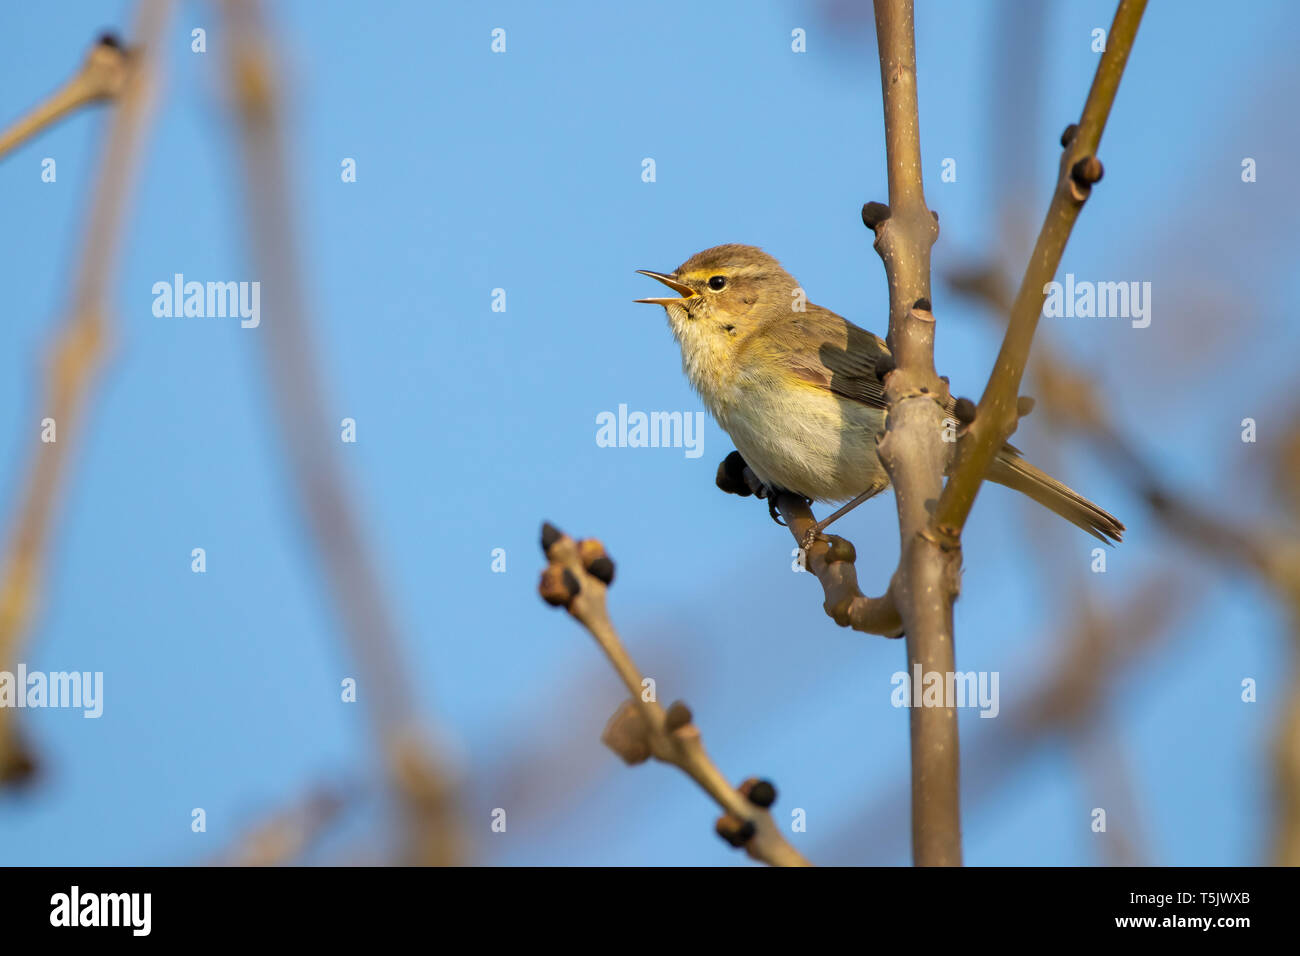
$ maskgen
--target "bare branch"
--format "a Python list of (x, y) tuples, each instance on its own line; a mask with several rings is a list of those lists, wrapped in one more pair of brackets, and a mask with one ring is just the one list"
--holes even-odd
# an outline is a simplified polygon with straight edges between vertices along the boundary
[(402, 666), (398, 634), (342, 476), (323, 416), (324, 389), (314, 361), (289, 199), (291, 194), (276, 79), (257, 0), (226, 0), (220, 6), (226, 15), (230, 36), (229, 78), (241, 125), (241, 141), (248, 216), (254, 258), (267, 284), (267, 312), (273, 317), (256, 333), (264, 344), (269, 376), (297, 487), (354, 660), (363, 673), (378, 750), (385, 760), (390, 786), (398, 796), (409, 833), (402, 846), (408, 862), (441, 865), (459, 862), (463, 853), (452, 784), (422, 740), (413, 695)]
[(298, 861), (318, 840), (337, 819), (349, 795), (330, 788), (320, 787), (309, 792), (292, 805), (278, 810), (243, 834), (235, 844), (214, 861), (214, 865), (243, 867), (291, 865)]
[(76, 74), (38, 106), (0, 133), (0, 158), (68, 114), (85, 105), (115, 99), (125, 91), (132, 68), (129, 55), (112, 35), (105, 34), (90, 51)]
[(549, 562), (538, 588), (543, 599), (554, 606), (562, 606), (594, 636), (631, 695), (610, 720), (601, 739), (631, 765), (652, 757), (679, 768), (694, 780), (725, 812), (716, 825), (719, 834), (734, 846), (743, 846), (751, 858), (776, 866), (806, 866), (810, 863), (786, 840), (768, 810), (775, 799), (775, 790), (768, 782), (751, 779), (737, 788), (731, 786), (704, 749), (702, 736), (688, 708), (679, 701), (666, 710), (655, 699), (645, 699), (642, 674), (627, 651), (608, 616), (606, 592), (615, 569), (600, 542), (592, 538), (577, 542), (548, 524), (543, 526), (542, 549)]
[[(949, 449), (942, 439), (947, 387), (935, 371), (933, 360), (934, 322), (930, 298), (930, 250), (938, 235), (937, 219), (926, 206), (922, 185), (912, 1), (908, 0), (875, 0), (891, 205), (867, 204), (862, 219), (876, 233), (875, 247), (883, 262), (889, 283), (890, 317), (888, 340), (896, 365), (883, 380), (889, 406), (886, 431), (879, 444), (879, 455), (895, 490), (900, 524), (900, 566), (891, 587), (907, 638), (908, 672), (953, 674), (955, 663), (952, 605), (958, 590), (960, 554), (940, 549), (927, 532), (930, 505), (939, 496)], [(959, 789), (959, 752), (956, 713), (952, 706), (909, 708), (911, 747), (913, 861), (918, 865), (960, 865), (962, 861)]]
[[(37, 610), (57, 496), (76, 440), (86, 398), (107, 349), (109, 280), (119, 255), (124, 217), (151, 112), (155, 54), (170, 11), (170, 0), (141, 0), (134, 35), (136, 44), (127, 55), (103, 42), (93, 50), (83, 71), (39, 118), (6, 134), (6, 148), (68, 110), (71, 99), (112, 88), (121, 98), (112, 116), (87, 223), (86, 236), (68, 312), (51, 352), (38, 418), (54, 420), (55, 441), (40, 441), (32, 427), (32, 455), (0, 577), (0, 670), (16, 662), (24, 632), (30, 627)], [(0, 785), (23, 780), (33, 771), (35, 764), (18, 739), (14, 708), (0, 708)]]
[(955, 547), (985, 475), (999, 449), (1016, 427), (1019, 391), (1049, 283), (1053, 280), (1079, 212), (1090, 194), (1092, 184), (1101, 179), (1102, 167), (1095, 155), (1146, 5), (1146, 0), (1120, 0), (1079, 124), (1070, 126), (1062, 137), (1063, 150), (1056, 189), (1015, 300), (1004, 340), (975, 416), (959, 443), (951, 475), (934, 511), (933, 534), (948, 547)]
[[(837, 624), (865, 632), (895, 638), (902, 635), (902, 623), (891, 591), (878, 598), (867, 598), (858, 587), (855, 567), (856, 551), (851, 542), (838, 536), (819, 535), (810, 549), (803, 549), (807, 534), (816, 522), (806, 499), (786, 493), (778, 495), (771, 505), (781, 515), (804, 556), (804, 567), (822, 583), (825, 597), (824, 610)], [(739, 452), (733, 451), (719, 465), (715, 482), (722, 491), (744, 497), (753, 494), (761, 498), (769, 495), (762, 483), (747, 466)]]
[[(837, 535), (820, 535), (805, 555), (806, 569), (821, 581), (825, 595), (824, 610), (837, 624), (865, 632), (895, 638), (902, 636), (902, 623), (891, 589), (879, 598), (866, 597), (858, 587), (855, 568), (856, 550), (851, 542)], [(776, 505), (797, 543), (802, 543), (804, 536), (816, 521), (806, 500), (784, 493), (777, 499)]]

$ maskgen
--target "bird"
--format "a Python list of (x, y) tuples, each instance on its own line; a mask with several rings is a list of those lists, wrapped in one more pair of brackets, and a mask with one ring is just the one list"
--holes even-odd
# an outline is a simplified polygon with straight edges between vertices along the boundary
[[(754, 246), (726, 243), (695, 254), (670, 273), (635, 270), (666, 285), (677, 295), (634, 300), (663, 307), (681, 352), (683, 370), (689, 382), (772, 500), (784, 491), (814, 502), (849, 503), (808, 531), (805, 547), (829, 524), (890, 485), (876, 448), (884, 429), (888, 406), (879, 372), (893, 367), (887, 342), (831, 310), (806, 301), (802, 286), (773, 256)], [(1001, 448), (985, 477), (1021, 493), (1107, 544), (1121, 541), (1125, 526), (1111, 514), (1028, 462), (1009, 443)]]

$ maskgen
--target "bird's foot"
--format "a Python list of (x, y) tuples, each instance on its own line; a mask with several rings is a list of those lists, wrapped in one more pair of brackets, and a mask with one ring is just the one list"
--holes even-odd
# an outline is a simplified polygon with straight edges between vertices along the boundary
[(818, 524), (814, 524), (806, 530), (800, 542), (800, 546), (804, 553), (808, 554), (822, 531)]
[(777, 509), (776, 504), (777, 494), (766, 491), (760, 497), (766, 497), (769, 509), (769, 514), (774, 522), (783, 527), (787, 527), (787, 525)]

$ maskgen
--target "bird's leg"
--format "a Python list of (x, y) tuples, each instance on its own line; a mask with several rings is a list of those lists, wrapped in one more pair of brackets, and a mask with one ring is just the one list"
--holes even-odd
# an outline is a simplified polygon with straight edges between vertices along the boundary
[(801, 544), (804, 551), (808, 551), (811, 547), (820, 533), (831, 524), (851, 511), (864, 502), (878, 494), (887, 488), (889, 483), (887, 478), (879, 478), (872, 482), (865, 491), (841, 507), (829, 516), (812, 525), (804, 535)]

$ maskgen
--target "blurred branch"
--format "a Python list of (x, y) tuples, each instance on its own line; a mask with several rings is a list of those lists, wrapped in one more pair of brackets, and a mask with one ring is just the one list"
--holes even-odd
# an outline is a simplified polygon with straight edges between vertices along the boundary
[[(912, 0), (875, 0), (875, 12), (884, 114), (889, 206), (869, 202), (863, 209), (863, 221), (875, 234), (875, 248), (884, 264), (889, 286), (889, 347), (896, 366), (883, 378), (888, 407), (886, 432), (878, 442), (878, 454), (895, 490), (900, 529), (900, 562), (891, 586), (906, 637), (908, 672), (951, 674), (955, 671), (953, 604), (960, 586), (960, 553), (942, 549), (927, 531), (930, 507), (941, 491), (949, 450), (942, 437), (948, 391), (933, 365), (935, 321), (931, 308), (930, 250), (938, 235), (937, 217), (927, 208), (922, 181)], [(955, 707), (910, 707), (913, 859), (916, 865), (960, 865), (962, 861), (959, 778), (959, 745)]]
[(1274, 862), (1279, 865), (1300, 866), (1300, 545), (1296, 531), (1300, 526), (1300, 416), (1294, 408), (1288, 419), (1291, 425), (1277, 449), (1275, 478), (1292, 531), (1290, 557), (1282, 562), (1291, 572), (1276, 585), (1288, 605), (1290, 625), (1290, 667), (1289, 684), (1274, 742), (1275, 788), (1276, 811), (1275, 818)]
[(296, 863), (335, 820), (346, 804), (343, 795), (332, 790), (322, 788), (310, 793), (296, 804), (276, 813), (243, 835), (235, 846), (214, 863), (220, 866), (278, 866)]
[(400, 658), (399, 640), (353, 506), (354, 497), (346, 491), (322, 412), (324, 391), (313, 359), (290, 204), (291, 192), (273, 62), (257, 0), (225, 0), (221, 3), (230, 36), (229, 78), (239, 117), (250, 238), (256, 261), (266, 282), (268, 320), (256, 334), (263, 340), (272, 390), (295, 481), (354, 660), (362, 671), (371, 720), (393, 791), (398, 795), (408, 831), (402, 842), (406, 862), (435, 865), (460, 862), (463, 850), (452, 784), (422, 741), (411, 692)]
[(125, 92), (132, 69), (128, 53), (122, 49), (116, 37), (105, 33), (91, 49), (78, 71), (64, 85), (31, 111), (0, 133), (0, 159), (30, 138), (82, 106), (117, 98)]
[[(855, 566), (856, 552), (851, 542), (838, 536), (819, 535), (810, 548), (803, 549), (804, 538), (816, 523), (807, 499), (785, 493), (777, 496), (773, 506), (781, 515), (802, 551), (806, 567), (822, 584), (825, 597), (824, 610), (837, 624), (865, 632), (896, 638), (902, 635), (902, 625), (891, 588), (880, 598), (867, 598), (858, 587)], [(764, 498), (768, 493), (737, 451), (733, 451), (720, 463), (716, 478), (716, 485), (725, 492), (744, 497), (752, 494)]]
[(548, 524), (543, 526), (542, 547), (548, 561), (539, 586), (540, 595), (552, 606), (562, 606), (594, 636), (631, 695), (610, 720), (601, 739), (630, 765), (640, 763), (651, 757), (676, 766), (693, 779), (725, 812), (716, 825), (719, 834), (734, 846), (741, 847), (755, 860), (778, 866), (808, 866), (808, 862), (786, 840), (768, 810), (777, 797), (771, 783), (752, 779), (733, 789), (704, 749), (701, 733), (687, 707), (680, 700), (666, 710), (652, 697), (647, 699), (642, 676), (609, 619), (605, 595), (615, 573), (613, 564), (596, 538), (576, 542)]
[[(1067, 615), (1078, 620), (1065, 639), (1065, 653), (1039, 684), (1005, 705), (996, 720), (976, 721), (984, 732), (973, 737), (965, 760), (970, 769), (966, 793), (975, 805), (1004, 790), (1017, 768), (1054, 734), (1080, 741), (1092, 733), (1105, 705), (1107, 688), (1171, 629), (1178, 615), (1189, 613), (1195, 588), (1179, 576), (1160, 574), (1141, 582), (1117, 607), (1103, 615)], [(900, 789), (873, 802), (842, 832), (835, 834), (825, 848), (832, 861), (861, 863), (860, 847), (880, 852), (897, 843), (897, 828), (890, 822), (898, 818), (906, 801), (906, 792)]]
[(931, 531), (949, 547), (956, 547), (982, 481), (997, 452), (1016, 427), (1019, 390), (1046, 294), (1046, 286), (1053, 280), (1074, 224), (1095, 183), (1102, 178), (1102, 165), (1095, 155), (1146, 5), (1146, 0), (1120, 0), (1079, 124), (1066, 129), (1056, 189), (1011, 312), (1004, 340), (975, 416), (958, 445), (950, 477), (935, 508)]
[[(32, 625), (40, 595), (55, 507), (90, 387), (107, 349), (109, 280), (117, 265), (126, 206), (138, 167), (153, 102), (155, 56), (170, 10), (170, 0), (141, 0), (134, 31), (135, 44), (127, 54), (103, 41), (92, 51), (81, 74), (53, 102), (5, 135), (6, 149), (68, 110), (73, 98), (112, 88), (119, 101), (111, 119), (86, 226), (79, 268), (73, 281), (72, 301), (51, 352), (39, 414), (54, 421), (54, 441), (35, 440), (0, 577), (0, 669), (10, 670), (17, 662), (23, 636)], [(26, 779), (34, 769), (34, 760), (19, 740), (13, 708), (0, 708), (0, 786)]]
[[(1199, 504), (1176, 490), (1116, 425), (1100, 391), (1087, 375), (1050, 349), (1041, 348), (1036, 356), (1034, 390), (1049, 417), (1061, 427), (1080, 433), (1107, 457), (1115, 474), (1130, 484), (1165, 530), (1216, 561), (1255, 574), (1290, 612), (1292, 675), (1274, 744), (1277, 837), (1273, 840), (1275, 863), (1300, 866), (1300, 534), (1300, 498), (1294, 495), (1300, 484), (1300, 428), (1294, 428), (1279, 448), (1277, 485), (1290, 512), (1286, 525), (1248, 526), (1244, 519), (1225, 514), (1218, 503)], [(951, 277), (955, 290), (982, 300), (999, 312), (1005, 304), (1005, 284), (997, 267), (968, 269)]]

